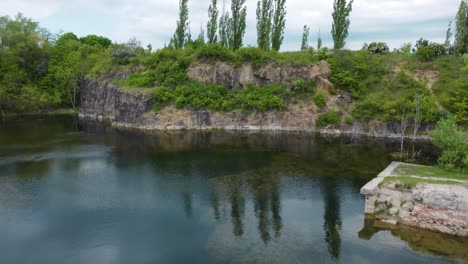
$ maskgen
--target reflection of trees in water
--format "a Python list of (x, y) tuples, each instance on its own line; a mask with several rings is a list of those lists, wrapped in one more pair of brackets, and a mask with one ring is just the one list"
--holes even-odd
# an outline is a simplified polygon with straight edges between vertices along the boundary
[(272, 237), (279, 238), (281, 233), (282, 225), (280, 199), (280, 177), (278, 171), (271, 169), (259, 169), (257, 170), (249, 171), (241, 174), (219, 178), (213, 181), (216, 190), (212, 194), (211, 202), (213, 209), (215, 219), (219, 219), (219, 205), (220, 201), (217, 194), (225, 193), (229, 194), (226, 200), (230, 205), (231, 211), (231, 222), (233, 226), (233, 235), (240, 238), (244, 233), (244, 225), (243, 221), (245, 206), (245, 202), (247, 194), (246, 191), (250, 190), (252, 195), (254, 208), (254, 213), (258, 221), (258, 230), (261, 238), (266, 244), (270, 241)]
[(340, 259), (341, 242), (341, 238), (340, 233), (342, 225), (341, 218), (340, 198), (339, 196), (336, 182), (332, 179), (326, 177), (322, 183), (322, 188), (324, 203), (324, 223), (323, 227), (325, 232), (325, 240), (327, 244), (328, 250), (333, 259), (338, 260)]

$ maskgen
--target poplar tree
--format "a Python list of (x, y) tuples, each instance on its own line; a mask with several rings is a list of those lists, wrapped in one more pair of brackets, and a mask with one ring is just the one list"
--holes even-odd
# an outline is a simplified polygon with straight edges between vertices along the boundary
[(323, 42), (321, 37), (321, 33), (320, 28), (317, 35), (317, 51), (320, 51), (322, 47)]
[(448, 48), (450, 48), (451, 44), (451, 39), (453, 35), (452, 30), (452, 21), (450, 21), (448, 27), (446, 34), (445, 46)]
[(274, 5), (273, 9), (274, 11), (272, 27), (272, 34), (271, 39), (272, 49), (278, 51), (279, 51), (283, 42), (284, 38), (284, 32), (286, 20), (286, 13), (287, 15), (286, 6), (286, 0), (274, 0)]
[(230, 39), (229, 39), (232, 44), (231, 49), (236, 50), (242, 47), (243, 41), (243, 37), (245, 33), (246, 27), (246, 19), (247, 9), (245, 5), (246, 0), (231, 0), (231, 17), (228, 21), (227, 26), (227, 32), (229, 36), (230, 34)]
[(352, 5), (354, 0), (350, 0), (348, 4), (346, 0), (334, 0), (333, 13), (332, 12), (333, 21), (331, 33), (334, 41), (334, 49), (343, 49), (346, 43), (346, 38), (348, 37), (349, 31), (348, 33), (350, 23), (349, 16), (352, 10)]
[(219, 22), (219, 26), (218, 31), (219, 29), (219, 35), (220, 45), (223, 47), (229, 48), (229, 33), (228, 35), (229, 22), (230, 18), (229, 17), (229, 12), (226, 12), (225, 9), (226, 4), (225, 1), (227, 0), (223, 0), (222, 14), (221, 15)]
[(462, 54), (468, 52), (468, 42), (468, 17), (467, 19), (468, 13), (468, 5), (466, 1), (462, 0), (456, 17), (456, 21), (455, 44), (455, 51), (458, 53)]
[(176, 30), (172, 39), (171, 40), (171, 44), (174, 48), (179, 49), (183, 48), (187, 42), (189, 42), (191, 38), (189, 27), (190, 21), (189, 23), (189, 19), (188, 0), (180, 0), (179, 5), (179, 18), (177, 22)]
[(214, 44), (218, 41), (217, 40), (218, 18), (219, 12), (217, 8), (217, 0), (212, 0), (212, 2), (209, 7), (208, 12), (209, 20), (207, 24), (207, 40), (208, 44)]
[(308, 47), (308, 41), (309, 37), (310, 29), (307, 25), (304, 25), (303, 30), (302, 40), (301, 49), (303, 51), (307, 49)]
[(257, 2), (256, 18), (257, 16), (257, 43), (259, 48), (266, 51), (270, 50), (270, 42), (272, 22), (272, 0), (261, 0)]

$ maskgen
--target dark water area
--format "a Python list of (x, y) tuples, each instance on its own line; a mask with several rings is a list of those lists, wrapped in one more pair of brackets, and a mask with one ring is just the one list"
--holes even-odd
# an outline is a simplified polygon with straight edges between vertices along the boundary
[[(116, 130), (104, 124), (80, 121), (71, 117), (39, 117), (5, 120), (0, 126), (0, 263), (457, 263), (468, 259), (468, 242), (462, 240), (425, 231), (408, 229), (389, 231), (377, 228), (364, 217), (364, 199), (359, 193), (360, 188), (379, 173), (393, 160), (398, 160), (399, 142), (371, 139), (325, 137), (293, 133), (183, 132), (175, 133), (156, 132), (147, 134), (141, 132)], [(427, 164), (434, 163), (434, 148), (426, 143), (417, 143), (414, 148), (421, 151), (416, 162)]]

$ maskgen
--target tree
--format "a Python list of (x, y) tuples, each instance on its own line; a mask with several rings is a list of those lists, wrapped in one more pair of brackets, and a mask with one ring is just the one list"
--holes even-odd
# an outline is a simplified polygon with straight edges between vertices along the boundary
[(435, 130), (430, 134), (435, 145), (442, 149), (442, 154), (438, 160), (440, 165), (448, 169), (468, 167), (468, 134), (460, 130), (457, 125), (457, 119), (454, 115), (450, 115), (445, 118), (439, 121)]
[(217, 0), (212, 0), (212, 2), (209, 7), (208, 12), (209, 20), (207, 24), (207, 40), (208, 44), (213, 44), (217, 43), (217, 38), (218, 18), (219, 12), (217, 8)]
[(230, 16), (228, 11), (227, 13), (225, 10), (225, 0), (223, 1), (223, 5), (222, 14), (219, 22), (219, 32), (220, 44), (221, 46), (226, 48), (230, 48), (229, 42), (230, 36), (229, 31), (230, 26), (229, 24), (230, 20)]
[(456, 17), (456, 21), (455, 44), (455, 50), (456, 52), (461, 54), (468, 53), (467, 47), (468, 45), (468, 5), (466, 1), (467, 0), (462, 0)]
[(306, 50), (308, 47), (308, 40), (310, 32), (310, 28), (306, 25), (304, 25), (303, 30), (302, 41), (301, 46), (301, 50)]
[(320, 29), (319, 30), (317, 36), (317, 51), (320, 51), (322, 47), (322, 41)]
[(334, 41), (334, 49), (343, 49), (346, 43), (346, 38), (348, 37), (349, 31), (348, 33), (350, 23), (349, 16), (352, 9), (352, 5), (354, 0), (350, 0), (348, 4), (346, 0), (334, 0), (333, 13), (332, 12), (333, 21), (331, 34)]
[(257, 3), (256, 18), (257, 16), (257, 43), (259, 48), (266, 51), (270, 50), (270, 40), (272, 24), (272, 0), (259, 0)]
[(177, 22), (176, 30), (172, 39), (171, 40), (171, 44), (174, 48), (179, 49), (183, 48), (185, 45), (191, 38), (189, 27), (190, 21), (189, 23), (189, 19), (188, 0), (180, 0), (179, 5), (179, 18)]
[(447, 32), (446, 30), (446, 35), (445, 46), (448, 48), (452, 47), (451, 46), (451, 39), (453, 35), (452, 30), (452, 21), (450, 21), (448, 27)]
[[(86, 44), (92, 46), (96, 45), (100, 45), (104, 48), (108, 48), (112, 43), (113, 42), (109, 39), (105, 37), (94, 35), (87, 35), (87, 36), (80, 38), (80, 42), (84, 44)], [(73, 34), (72, 32), (71, 34)]]
[(247, 9), (245, 6), (245, 0), (232, 0), (231, 5), (231, 13), (232, 17), (229, 19), (227, 32), (231, 31), (232, 47), (233, 51), (239, 49), (243, 44), (243, 37), (245, 33), (246, 27), (246, 19)]
[(273, 9), (274, 11), (272, 27), (272, 35), (271, 37), (272, 49), (276, 51), (279, 51), (283, 42), (284, 38), (284, 32), (286, 20), (286, 12), (287, 14), (285, 3), (286, 5), (286, 0), (274, 0), (274, 5)]

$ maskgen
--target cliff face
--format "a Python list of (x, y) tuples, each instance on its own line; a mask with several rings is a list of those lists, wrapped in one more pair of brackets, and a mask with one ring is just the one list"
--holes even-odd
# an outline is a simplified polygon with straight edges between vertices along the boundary
[[(318, 130), (316, 126), (316, 120), (323, 111), (317, 107), (310, 101), (301, 101), (288, 105), (286, 111), (253, 112), (247, 113), (240, 111), (227, 112), (208, 110), (177, 109), (173, 106), (166, 107), (157, 112), (152, 111), (153, 102), (150, 94), (126, 91), (118, 88), (109, 81), (102, 81), (88, 80), (81, 86), (81, 118), (104, 119), (112, 122), (116, 126), (153, 130), (180, 130), (189, 129), (206, 130), (213, 129), (236, 130), (265, 130), (319, 132), (329, 134), (344, 134), (363, 135), (381, 137), (399, 137), (400, 124), (396, 123), (373, 122), (331, 126)], [(187, 72), (189, 77), (207, 83), (212, 82), (229, 86), (241, 88), (250, 83), (260, 86), (267, 84), (279, 84), (290, 85), (296, 79), (300, 78), (304, 80), (314, 79), (318, 89), (326, 91), (332, 84), (327, 80), (331, 74), (330, 66), (325, 62), (307, 67), (280, 66), (273, 64), (268, 64), (256, 70), (247, 64), (239, 68), (219, 62), (214, 64), (198, 64), (190, 66)], [(348, 96), (338, 95), (329, 95), (329, 106), (334, 105), (344, 109), (353, 102)], [(420, 130), (424, 132), (429, 127), (424, 127)]]
[(306, 80), (314, 79), (317, 83), (331, 85), (328, 79), (331, 75), (331, 69), (327, 62), (322, 61), (318, 64), (309, 66), (297, 67), (281, 65), (271, 63), (264, 65), (258, 69), (254, 69), (251, 64), (244, 64), (238, 67), (222, 62), (217, 62), (213, 64), (205, 63), (198, 63), (190, 66), (187, 72), (188, 77), (192, 79), (197, 80), (203, 83), (214, 83), (224, 85), (230, 88), (245, 88), (247, 84), (252, 84), (256, 86), (262, 86), (268, 84), (280, 84), (288, 86), (292, 85), (292, 81), (299, 79)]

